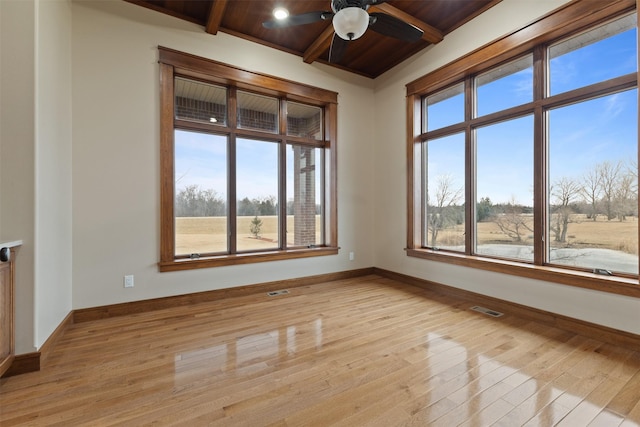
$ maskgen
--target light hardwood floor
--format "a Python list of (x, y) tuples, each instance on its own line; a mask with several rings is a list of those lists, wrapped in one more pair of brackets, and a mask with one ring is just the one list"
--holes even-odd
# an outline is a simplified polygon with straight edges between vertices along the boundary
[(623, 348), (506, 314), (498, 319), (471, 310), (468, 303), (376, 276), (367, 276), (291, 289), (289, 294), (270, 298), (263, 293), (184, 307), (74, 324), (61, 337), (40, 371), (0, 380), (0, 426), (26, 425), (71, 426), (131, 425), (336, 426), (545, 426), (640, 426), (640, 349)]

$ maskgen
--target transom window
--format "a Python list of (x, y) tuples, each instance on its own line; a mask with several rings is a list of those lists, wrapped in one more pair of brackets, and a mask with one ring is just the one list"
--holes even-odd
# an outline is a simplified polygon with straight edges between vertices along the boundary
[[(411, 183), (408, 240), (408, 255), (611, 291), (611, 282), (620, 285), (612, 291), (636, 295), (638, 272), (638, 162), (637, 19), (633, 2), (611, 4), (608, 18), (567, 7), (529, 27), (543, 43), (500, 52), (500, 43), (509, 44), (508, 38), (488, 47), (484, 66), (473, 62), (473, 56), (449, 65), (451, 70), (466, 68), (457, 81), (447, 74), (447, 66), (408, 85), (411, 127), (417, 131), (411, 137), (408, 163)], [(572, 15), (574, 23), (563, 30), (561, 26)]]
[(161, 76), (161, 156), (162, 168), (161, 253), (160, 270), (165, 271), (333, 254), (337, 253), (336, 184), (335, 180), (336, 152), (335, 131), (337, 98), (335, 93), (244, 71), (212, 61), (160, 48)]

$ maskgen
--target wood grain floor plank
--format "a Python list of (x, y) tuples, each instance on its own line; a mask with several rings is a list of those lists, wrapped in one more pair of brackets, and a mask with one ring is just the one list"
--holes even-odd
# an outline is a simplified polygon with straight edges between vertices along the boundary
[(629, 413), (637, 403), (640, 395), (640, 372), (637, 372), (623, 387), (613, 398), (606, 407), (605, 410), (624, 416), (628, 415)]
[(232, 426), (486, 426), (557, 425), (561, 426), (604, 425), (638, 426), (640, 419), (640, 352), (507, 314), (496, 319), (470, 310), (469, 302), (372, 275), (292, 288), (287, 296), (271, 297), (261, 293), (73, 324), (60, 336), (40, 371), (0, 380), (0, 426), (139, 426), (143, 425)]
[(621, 425), (623, 427), (640, 427), (640, 402), (638, 402), (630, 412), (625, 419)]

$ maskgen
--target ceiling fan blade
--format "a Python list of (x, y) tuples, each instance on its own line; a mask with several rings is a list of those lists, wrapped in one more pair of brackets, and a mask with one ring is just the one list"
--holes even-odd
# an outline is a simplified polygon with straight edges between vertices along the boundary
[(383, 13), (372, 13), (369, 15), (376, 20), (370, 26), (371, 29), (383, 35), (392, 37), (409, 42), (415, 42), (421, 39), (423, 34), (422, 30), (412, 25), (390, 15)]
[(348, 41), (343, 39), (334, 33), (332, 41), (329, 52), (329, 62), (334, 63), (339, 63), (343, 56), (345, 52), (348, 45)]
[(387, 2), (387, 0), (363, 0), (363, 6), (370, 6)]
[(315, 11), (297, 15), (293, 15), (281, 20), (277, 19), (263, 22), (262, 25), (267, 29), (283, 28), (300, 25), (308, 24), (324, 20), (330, 21), (334, 15), (332, 12), (322, 11)]

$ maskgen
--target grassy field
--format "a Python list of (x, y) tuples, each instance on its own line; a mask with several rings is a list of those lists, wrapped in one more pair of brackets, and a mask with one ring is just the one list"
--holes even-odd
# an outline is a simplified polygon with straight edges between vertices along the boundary
[[(634, 217), (621, 222), (616, 220), (608, 221), (602, 216), (595, 222), (581, 216), (576, 216), (573, 222), (569, 224), (566, 243), (557, 243), (551, 240), (551, 247), (594, 248), (610, 249), (632, 254), (638, 254), (638, 220)], [(176, 219), (176, 254), (218, 252), (226, 252), (226, 217), (185, 217)], [(238, 250), (267, 249), (277, 247), (277, 216), (263, 216), (260, 238), (256, 239), (250, 232), (250, 224), (253, 217), (238, 217)], [(494, 222), (480, 222), (478, 226), (478, 243), (483, 244), (509, 244), (514, 242), (500, 230)], [(441, 246), (456, 246), (464, 244), (464, 224), (438, 232), (438, 241)], [(293, 216), (287, 216), (288, 243), (293, 245), (293, 235), (294, 227)], [(533, 234), (527, 231), (521, 244), (533, 245)], [(320, 217), (316, 216), (317, 241), (320, 242)]]
[(584, 248), (598, 248), (611, 249), (633, 254), (638, 254), (638, 219), (634, 217), (630, 217), (624, 221), (613, 220), (607, 222), (603, 216), (600, 220), (594, 222), (585, 218), (579, 222), (569, 224), (567, 236), (567, 242), (571, 247)]
[[(583, 216), (576, 215), (568, 226), (567, 241), (563, 243), (555, 242), (552, 233), (551, 240), (551, 247), (593, 248), (610, 249), (631, 254), (638, 254), (638, 218), (630, 217), (624, 221), (613, 220), (608, 222), (604, 216), (600, 216), (597, 221), (592, 221)], [(480, 222), (477, 228), (477, 239), (479, 244), (510, 244), (515, 242), (501, 231), (494, 222)], [(464, 224), (440, 231), (438, 237), (438, 241), (441, 246), (458, 246), (464, 244)], [(523, 235), (523, 241), (518, 244), (533, 245), (533, 233), (526, 231)]]
[[(176, 254), (183, 254), (215, 252), (223, 252), (227, 250), (227, 217), (178, 217), (176, 221)], [(238, 238), (237, 245), (239, 251), (248, 250), (278, 248), (277, 222), (277, 216), (259, 216), (262, 221), (261, 231), (257, 240), (250, 232), (251, 222), (254, 216), (238, 217), (237, 227), (238, 231)], [(287, 216), (287, 234), (288, 244), (293, 245), (294, 225), (294, 216)], [(320, 217), (319, 214), (316, 218), (316, 241), (320, 242)]]

